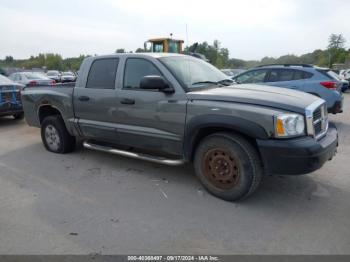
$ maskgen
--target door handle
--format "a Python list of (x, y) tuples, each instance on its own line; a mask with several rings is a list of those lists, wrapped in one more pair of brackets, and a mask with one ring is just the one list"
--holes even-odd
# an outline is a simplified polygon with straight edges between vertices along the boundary
[(91, 99), (87, 96), (80, 96), (78, 99), (81, 101), (88, 101)]
[(135, 100), (133, 99), (126, 98), (122, 98), (120, 101), (121, 104), (126, 104), (131, 105), (135, 104)]

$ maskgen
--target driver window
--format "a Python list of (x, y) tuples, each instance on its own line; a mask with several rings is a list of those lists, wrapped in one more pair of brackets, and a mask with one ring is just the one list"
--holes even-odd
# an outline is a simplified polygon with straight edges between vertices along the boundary
[(124, 82), (123, 89), (139, 89), (139, 86), (142, 78), (145, 76), (153, 75), (162, 76), (162, 75), (155, 65), (148, 61), (144, 59), (134, 58), (129, 58), (126, 62), (125, 67), (124, 78)]

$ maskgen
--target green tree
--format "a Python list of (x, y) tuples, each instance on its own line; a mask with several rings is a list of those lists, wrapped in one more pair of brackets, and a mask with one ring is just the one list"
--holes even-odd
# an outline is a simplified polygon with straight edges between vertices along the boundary
[(125, 49), (124, 48), (120, 48), (116, 50), (115, 53), (126, 53)]
[[(212, 45), (208, 44), (208, 42), (199, 43), (195, 52), (205, 55), (209, 60), (212, 64), (221, 69), (229, 65), (229, 52), (227, 48), (221, 48), (221, 44), (218, 40), (214, 40)], [(192, 46), (184, 50), (187, 52), (194, 47)]]
[(146, 51), (142, 48), (137, 48), (135, 52), (136, 53), (141, 53)]
[(345, 61), (346, 55), (346, 51), (344, 48), (346, 41), (342, 34), (331, 34), (329, 38), (328, 50), (328, 54), (329, 58), (328, 65), (331, 68), (334, 63), (344, 63)]
[(6, 56), (5, 58), (5, 62), (6, 64), (10, 64), (13, 63), (14, 59), (12, 56)]
[(337, 49), (344, 48), (344, 46), (346, 42), (346, 40), (342, 34), (331, 34), (329, 38), (329, 42), (328, 49)]

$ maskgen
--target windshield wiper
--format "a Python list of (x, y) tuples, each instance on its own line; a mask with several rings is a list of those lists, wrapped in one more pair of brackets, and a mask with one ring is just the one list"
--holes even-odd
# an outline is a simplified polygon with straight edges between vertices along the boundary
[(220, 83), (213, 81), (200, 81), (192, 83), (192, 85), (201, 84), (212, 84), (216, 85), (220, 84)]
[(216, 83), (222, 84), (228, 86), (234, 83), (234, 81), (230, 79), (224, 79), (219, 81)]
[(229, 79), (225, 79), (221, 80), (216, 82), (217, 81), (200, 81), (192, 83), (192, 85), (201, 84), (206, 84), (221, 85), (227, 86), (231, 84), (232, 82), (233, 84), (233, 80)]

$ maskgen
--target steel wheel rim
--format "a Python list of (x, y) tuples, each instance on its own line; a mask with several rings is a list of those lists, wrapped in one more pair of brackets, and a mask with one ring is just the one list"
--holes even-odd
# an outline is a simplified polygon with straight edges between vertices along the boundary
[(220, 148), (215, 148), (206, 152), (203, 159), (203, 169), (204, 175), (209, 181), (212, 184), (216, 187), (223, 190), (231, 189), (237, 185), (240, 179), (240, 172), (239, 167), (235, 158), (230, 151)]
[(45, 129), (45, 137), (48, 147), (52, 150), (56, 151), (59, 149), (60, 145), (60, 137), (56, 128), (52, 125), (47, 125)]

